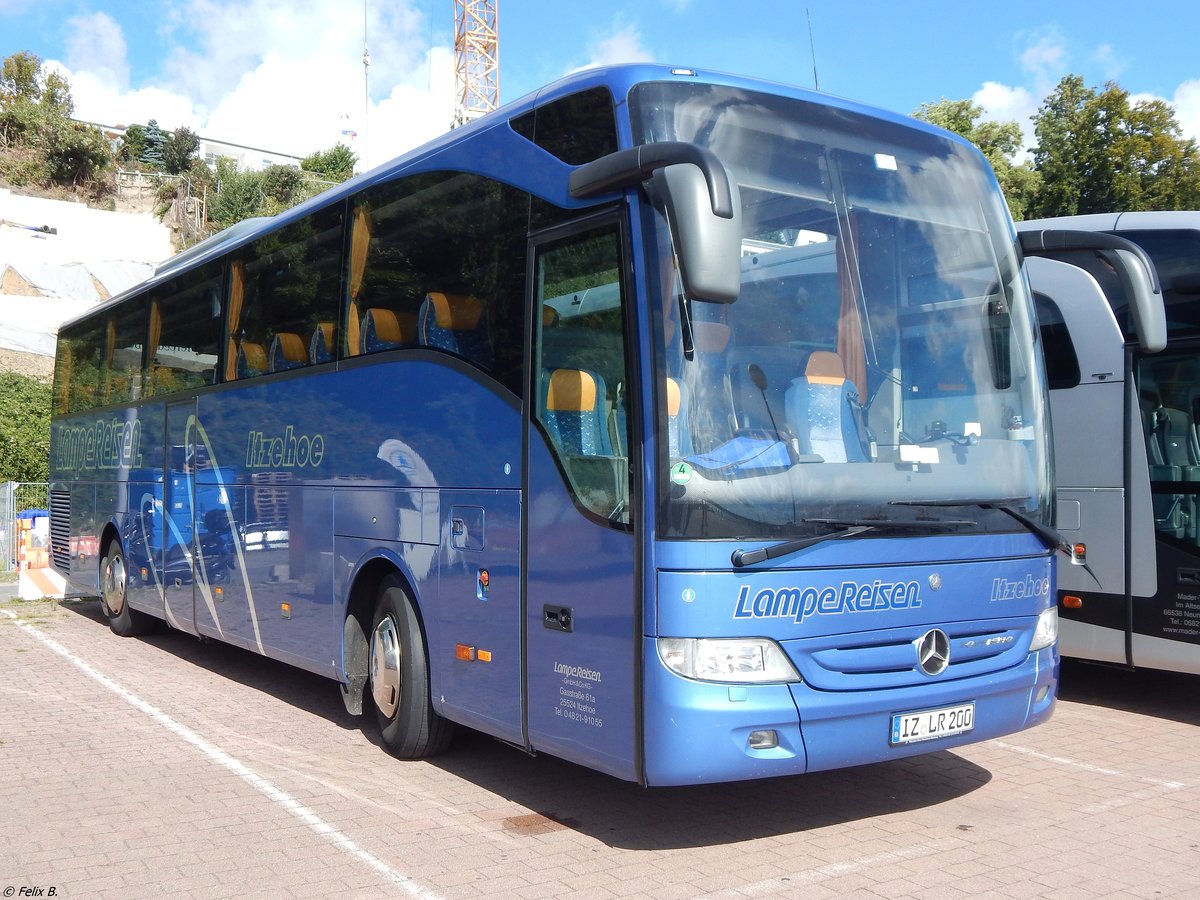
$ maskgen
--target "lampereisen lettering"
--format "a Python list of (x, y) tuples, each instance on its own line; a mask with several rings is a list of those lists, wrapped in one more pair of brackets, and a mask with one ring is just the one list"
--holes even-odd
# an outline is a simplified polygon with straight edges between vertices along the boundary
[(750, 585), (744, 585), (740, 588), (733, 619), (792, 619), (797, 625), (814, 615), (835, 615), (897, 609), (917, 608), (921, 605), (920, 586), (917, 581), (891, 582), (875, 581), (864, 583), (847, 581), (836, 587), (787, 587), (776, 589), (765, 588), (752, 595)]
[(554, 673), (568, 677), (581, 679), (586, 681), (599, 682), (603, 680), (600, 671), (592, 670), (587, 668), (555, 662), (554, 667)]
[(322, 435), (296, 434), (292, 425), (287, 425), (282, 436), (271, 436), (259, 431), (250, 431), (247, 437), (246, 468), (280, 469), (317, 467), (321, 465), (324, 455), (324, 440)]
[(990, 599), (994, 601), (1020, 599), (1028, 597), (1043, 597), (1049, 595), (1050, 583), (1048, 578), (1035, 579), (1031, 575), (1027, 575), (1024, 581), (1013, 581), (1003, 578), (993, 578), (993, 587)]
[(129, 420), (114, 418), (108, 420), (100, 419), (86, 424), (61, 426), (54, 444), (55, 449), (52, 465), (55, 469), (69, 471), (98, 471), (140, 466), (142, 462), (140, 442), (141, 426), (137, 419)]

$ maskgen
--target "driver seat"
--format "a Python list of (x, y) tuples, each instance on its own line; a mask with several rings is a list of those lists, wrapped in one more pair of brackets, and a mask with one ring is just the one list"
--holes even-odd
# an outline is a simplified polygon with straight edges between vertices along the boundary
[(801, 455), (816, 454), (827, 462), (865, 462), (867, 458), (859, 435), (856, 410), (861, 405), (857, 388), (846, 376), (843, 361), (837, 353), (829, 351), (815, 351), (809, 356), (804, 375), (794, 379), (785, 394), (785, 416), (799, 439)]

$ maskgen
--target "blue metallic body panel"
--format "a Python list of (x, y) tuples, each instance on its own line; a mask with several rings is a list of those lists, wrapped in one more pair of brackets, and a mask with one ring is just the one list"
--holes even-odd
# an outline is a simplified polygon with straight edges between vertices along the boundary
[[(449, 539), (441, 554), (439, 600), (435, 610), (427, 609), (425, 618), (431, 654), (431, 669), (438, 673), (435, 697), (441, 715), (514, 743), (523, 744), (521, 689), (522, 680), (520, 544), (521, 526), (520, 494), (512, 491), (446, 491), (442, 491), (443, 531)], [(457, 660), (454, 650), (459, 643), (473, 649), (474, 660)]]
[[(1058, 665), (1057, 646), (1029, 653), (1038, 614), (1053, 604), (1054, 561), (1044, 553), (979, 561), (979, 538), (861, 539), (854, 548), (835, 543), (789, 557), (770, 569), (658, 571), (657, 634), (682, 637), (768, 637), (777, 640), (803, 679), (797, 684), (731, 685), (689, 681), (667, 670), (659, 659), (655, 639), (647, 635), (644, 646), (646, 705), (658, 712), (646, 722), (647, 781), (651, 784), (680, 784), (788, 774), (882, 761), (1012, 733), (1049, 718), (1053, 708)], [(969, 733), (916, 744), (889, 746), (891, 715), (974, 702), (976, 727)], [(950, 667), (939, 676), (928, 676), (917, 667), (916, 641), (935, 626), (950, 636)], [(780, 745), (772, 750), (750, 750), (747, 741), (750, 730), (775, 729)], [(1031, 549), (1023, 535), (998, 541), (1011, 551)], [(704, 552), (728, 556), (731, 547), (709, 544)], [(882, 566), (863, 566), (864, 555), (873, 559), (898, 560)], [(826, 566), (808, 566), (823, 555)], [(910, 562), (924, 557), (942, 562)]]
[[(529, 438), (530, 467), (527, 524), (528, 553), (526, 630), (529, 665), (527, 679), (529, 738), (532, 747), (629, 780), (637, 780), (637, 721), (641, 713), (636, 686), (638, 659), (638, 600), (632, 565), (636, 546), (632, 533), (613, 530), (587, 519), (574, 505), (540, 431), (533, 429)], [(574, 618), (570, 632), (545, 627), (544, 607), (569, 607)]]

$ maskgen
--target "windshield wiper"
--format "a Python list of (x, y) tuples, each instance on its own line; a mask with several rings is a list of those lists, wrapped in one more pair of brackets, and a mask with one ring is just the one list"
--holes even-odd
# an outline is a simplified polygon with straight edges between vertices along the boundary
[(827, 525), (837, 529), (828, 533), (791, 540), (768, 546), (750, 550), (740, 548), (731, 553), (732, 566), (739, 568), (783, 556), (822, 542), (842, 539), (880, 530), (914, 530), (937, 529), (978, 524), (974, 521), (965, 519), (941, 520), (911, 519), (907, 520), (858, 519), (814, 517), (802, 519), (804, 523)]
[(1072, 545), (1058, 530), (1038, 522), (1016, 507), (1018, 503), (1028, 502), (1029, 497), (1014, 497), (1012, 498), (983, 499), (911, 500), (891, 500), (888, 505), (928, 507), (973, 506), (985, 509), (993, 509), (1003, 512), (1020, 523), (1042, 540), (1047, 548), (1061, 551), (1070, 556), (1074, 553)]
[(908, 501), (896, 500), (890, 501), (890, 505), (938, 507), (957, 506), (974, 506), (1001, 511), (1017, 521), (1042, 540), (1046, 547), (1066, 554), (1073, 564), (1082, 567), (1099, 586), (1099, 581), (1085, 559), (1077, 560), (1074, 553), (1074, 546), (1057, 530), (1036, 521), (1016, 507), (1015, 504), (1027, 502), (1030, 498), (1026, 497), (993, 499), (972, 499), (929, 501)]
[(818, 543), (855, 536), (874, 529), (875, 525), (861, 525), (857, 524), (824, 534), (786, 541), (765, 547), (749, 550), (740, 548), (733, 551), (731, 558), (732, 566), (739, 568), (792, 553)]

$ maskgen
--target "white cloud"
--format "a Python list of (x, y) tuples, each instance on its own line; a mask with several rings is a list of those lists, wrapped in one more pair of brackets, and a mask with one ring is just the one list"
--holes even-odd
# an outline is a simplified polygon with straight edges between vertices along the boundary
[[(428, 46), (428, 25), (413, 1), (373, 5), (365, 36), (370, 52), (370, 103), (365, 111), (364, 26), (361, 7), (338, 0), (313, 0), (299, 5), (292, 0), (189, 0), (173, 7), (161, 30), (162, 41), (171, 48), (161, 74), (148, 84), (130, 87), (127, 45), (118, 23), (103, 13), (72, 19), (65, 74), (71, 82), (77, 117), (107, 124), (144, 123), (154, 117), (165, 129), (187, 125), (205, 137), (300, 156), (344, 142), (360, 156), (360, 167), (378, 164), (448, 129), (453, 114), (453, 57), (449, 48)], [(343, 130), (357, 132), (356, 139), (342, 135)]]
[(643, 45), (641, 32), (634, 24), (617, 24), (608, 35), (592, 41), (593, 48), (590, 59), (583, 65), (575, 68), (574, 71), (599, 66), (636, 62), (653, 62), (653, 57)]
[(110, 16), (102, 12), (97, 12), (90, 15), (73, 17), (66, 22), (67, 67), (73, 71), (89, 73), (97, 79), (111, 84), (120, 89), (128, 89), (130, 72), (127, 56), (127, 44), (119, 24)]
[(1063, 75), (1069, 71), (1070, 56), (1064, 40), (1056, 29), (1043, 29), (1036, 32), (1025, 32), (1018, 35), (1018, 40), (1023, 40), (1028, 45), (1018, 54), (1021, 67), (1033, 80), (1032, 91), (1042, 97), (1047, 96)]
[(1185, 136), (1200, 141), (1200, 79), (1192, 79), (1181, 84), (1174, 93), (1173, 102), (1176, 112), (1176, 118)]
[(170, 130), (180, 126), (186, 126), (195, 130), (200, 127), (201, 121), (191, 100), (184, 96), (161, 88), (149, 87), (123, 91), (104, 75), (86, 71), (76, 72), (57, 66), (70, 83), (76, 118), (106, 125), (123, 126), (136, 123), (143, 124), (154, 118), (161, 127)]
[(1021, 128), (1024, 148), (1028, 151), (1035, 143), (1034, 128), (1031, 118), (1036, 112), (1041, 102), (1025, 87), (1004, 85), (996, 82), (987, 82), (971, 97), (972, 101), (983, 109), (983, 119), (991, 121), (1015, 121)]
[(1126, 60), (1118, 55), (1115, 49), (1110, 44), (1102, 44), (1093, 51), (1091, 60), (1098, 68), (1104, 81), (1117, 81), (1121, 75), (1127, 68)]

